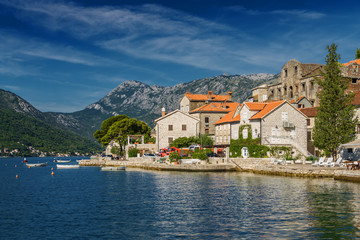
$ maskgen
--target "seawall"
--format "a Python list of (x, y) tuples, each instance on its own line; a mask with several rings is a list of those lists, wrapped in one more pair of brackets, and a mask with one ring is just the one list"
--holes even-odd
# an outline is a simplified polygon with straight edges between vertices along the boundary
[(250, 158), (246, 159), (238, 158), (231, 158), (227, 160), (224, 158), (210, 158), (208, 163), (202, 160), (200, 164), (174, 164), (158, 163), (159, 158), (131, 158), (130, 160), (122, 161), (118, 161), (102, 159), (83, 160), (78, 164), (81, 166), (124, 166), (132, 168), (138, 168), (163, 171), (176, 171), (199, 172), (209, 172), (232, 171), (247, 172), (259, 174), (284, 176), (293, 177), (316, 178), (331, 178), (335, 180), (344, 180), (356, 182), (360, 182), (360, 170), (346, 170), (346, 167), (315, 167), (310, 164), (306, 164), (298, 163), (300, 164), (289, 163), (285, 165), (273, 164), (270, 159), (264, 159)]

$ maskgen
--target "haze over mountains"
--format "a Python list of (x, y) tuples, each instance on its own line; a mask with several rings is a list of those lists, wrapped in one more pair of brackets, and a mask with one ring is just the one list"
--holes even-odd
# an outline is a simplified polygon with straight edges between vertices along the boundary
[(264, 74), (238, 75), (231, 75), (225, 74), (218, 76), (199, 79), (190, 82), (178, 84), (172, 87), (150, 86), (141, 82), (131, 80), (122, 83), (97, 102), (89, 105), (83, 110), (77, 112), (69, 113), (42, 112), (38, 110), (25, 100), (18, 96), (8, 91), (0, 90), (0, 108), (10, 109), (16, 112), (21, 113), (57, 127), (63, 129), (72, 131), (84, 137), (93, 139), (93, 134), (100, 126), (103, 120), (111, 116), (119, 114), (125, 114), (131, 117), (144, 121), (152, 126), (154, 120), (160, 116), (162, 107), (165, 107), (167, 112), (177, 109), (179, 106), (179, 102), (185, 92), (204, 94), (211, 90), (215, 94), (226, 94), (231, 90), (233, 101), (240, 102), (244, 100), (250, 95), (251, 89), (264, 83), (271, 83), (276, 81), (278, 75), (262, 73)]

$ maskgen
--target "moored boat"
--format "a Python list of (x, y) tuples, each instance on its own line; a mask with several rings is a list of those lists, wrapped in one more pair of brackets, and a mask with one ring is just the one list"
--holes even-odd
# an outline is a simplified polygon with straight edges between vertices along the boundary
[(101, 170), (106, 171), (121, 171), (126, 170), (126, 167), (124, 166), (120, 166), (122, 167), (102, 167)]
[(43, 162), (45, 163), (26, 163), (26, 166), (30, 168), (33, 167), (43, 167), (47, 165), (47, 162)]
[(57, 168), (60, 169), (64, 169), (75, 168), (79, 168), (79, 165), (73, 165), (75, 164), (69, 165), (61, 164), (57, 164)]
[(71, 161), (72, 160), (57, 160), (57, 162), (62, 163), (67, 163)]

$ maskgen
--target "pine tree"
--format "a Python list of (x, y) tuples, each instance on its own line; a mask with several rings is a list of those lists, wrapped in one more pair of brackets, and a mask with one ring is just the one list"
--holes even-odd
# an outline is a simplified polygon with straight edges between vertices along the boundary
[(325, 72), (322, 72), (322, 78), (317, 78), (316, 80), (321, 89), (318, 95), (320, 102), (317, 115), (315, 119), (315, 125), (313, 134), (314, 146), (330, 154), (336, 161), (337, 152), (340, 145), (351, 141), (355, 139), (355, 128), (358, 123), (358, 119), (355, 115), (355, 107), (351, 103), (354, 97), (354, 93), (346, 93), (347, 87), (347, 80), (342, 78), (339, 60), (340, 59), (340, 55), (336, 53), (337, 45), (333, 44), (327, 47), (329, 53), (326, 57), (326, 61)]

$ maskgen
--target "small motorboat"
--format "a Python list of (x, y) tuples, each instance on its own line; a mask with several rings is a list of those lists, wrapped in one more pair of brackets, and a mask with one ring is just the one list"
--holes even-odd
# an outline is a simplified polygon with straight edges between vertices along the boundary
[(43, 162), (45, 163), (26, 163), (26, 166), (30, 168), (33, 167), (45, 167), (47, 164), (47, 162)]
[(104, 171), (121, 171), (126, 170), (126, 167), (124, 166), (120, 166), (122, 167), (101, 167), (101, 170)]
[(57, 160), (57, 162), (62, 163), (67, 163), (71, 161), (72, 160)]
[(73, 165), (58, 164), (57, 163), (57, 168), (60, 169), (68, 169), (75, 168), (79, 168), (79, 165), (71, 164)]
[(28, 161), (25, 157), (23, 161), (24, 163), (28, 162)]

